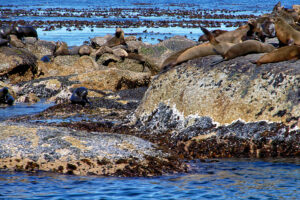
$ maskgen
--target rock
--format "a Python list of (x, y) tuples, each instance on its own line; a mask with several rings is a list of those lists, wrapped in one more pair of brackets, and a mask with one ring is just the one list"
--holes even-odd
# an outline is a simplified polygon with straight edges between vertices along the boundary
[(137, 40), (136, 36), (127, 36), (129, 37), (125, 37), (125, 41), (126, 43), (130, 41), (136, 41)]
[(92, 48), (90, 46), (86, 45), (81, 45), (83, 46), (80, 46), (78, 53), (80, 56), (86, 55), (90, 55), (92, 51)]
[(17, 39), (19, 38), (15, 35), (9, 35), (9, 38), (10, 42), (9, 43), (13, 46), (19, 48), (23, 48), (25, 46), (20, 39)]
[(54, 42), (46, 41), (42, 40), (38, 40), (34, 43), (31, 42), (34, 42), (30, 40), (34, 40), (32, 38), (28, 38), (24, 40), (26, 45), (25, 48), (32, 53), (39, 59), (46, 55), (53, 55), (56, 48), (56, 46)]
[(112, 38), (114, 37), (111, 35), (107, 35), (103, 37), (95, 37), (91, 39), (91, 44), (93, 48), (97, 48), (103, 46), (106, 42)]
[(150, 45), (146, 45), (146, 44), (140, 41), (126, 41), (128, 51), (131, 52), (135, 52), (137, 50), (141, 49), (143, 47), (148, 48), (146, 47), (151, 47)]
[(101, 56), (106, 53), (112, 54), (113, 52), (113, 51), (110, 47), (104, 46), (101, 47), (97, 50), (94, 52), (93, 51), (91, 55), (93, 58), (94, 56), (97, 61)]
[(132, 71), (137, 72), (149, 72), (149, 69), (144, 67), (145, 66), (138, 61), (133, 59), (131, 59), (125, 58), (123, 62), (119, 62), (114, 65), (114, 67), (118, 68), (119, 69)]
[(119, 49), (114, 49), (113, 52), (114, 55), (118, 57), (123, 58), (128, 56), (128, 54), (124, 49), (118, 48)]
[(70, 67), (74, 65), (79, 59), (80, 58), (79, 55), (64, 55), (62, 56), (56, 56), (54, 59), (53, 63), (57, 64), (55, 65), (66, 66), (70, 66)]
[(156, 145), (142, 139), (132, 136), (121, 134), (87, 132), (58, 127), (36, 126), (32, 125), (0, 123), (1, 134), (0, 137), (0, 169), (23, 171), (45, 171), (69, 174), (82, 175), (107, 175), (130, 176), (145, 176), (160, 175), (163, 173), (183, 170), (186, 166), (182, 164), (175, 165), (168, 159), (169, 155), (157, 149)]
[[(300, 103), (299, 98), (300, 78), (299, 61), (292, 63), (287, 61), (285, 62), (268, 64), (258, 67), (250, 62), (259, 58), (262, 54), (254, 54), (233, 59), (211, 67), (211, 63), (220, 56), (209, 56), (191, 61), (176, 67), (155, 77), (135, 113), (137, 126), (146, 133), (151, 130), (152, 134), (169, 134), (174, 145), (179, 141), (190, 141), (182, 143), (189, 157), (191, 154), (193, 158), (202, 156), (221, 157), (243, 156), (248, 157), (299, 156), (299, 131)], [(283, 149), (288, 145), (290, 149)]]
[(12, 48), (6, 47), (1, 47), (0, 50), (0, 57), (1, 61), (0, 66), (0, 79), (6, 79), (8, 78), (11, 82), (12, 83), (16, 83), (21, 81), (25, 81), (33, 79), (37, 72), (37, 68), (36, 65), (37, 59), (33, 54), (29, 52), (25, 49), (20, 49), (13, 47)]
[(23, 40), (25, 44), (30, 44), (34, 45), (37, 41), (37, 38), (35, 37), (24, 37)]
[(106, 53), (104, 53), (97, 61), (98, 64), (101, 65), (107, 66), (111, 65), (115, 65), (114, 64), (121, 61), (121, 58), (116, 56), (117, 55)]
[(110, 90), (115, 91), (119, 90), (139, 87), (148, 85), (150, 81), (150, 74), (148, 73), (144, 73), (134, 72), (126, 70), (121, 70), (114, 68), (109, 68), (111, 69), (104, 70), (100, 70), (82, 74), (72, 77), (68, 80), (73, 81), (77, 81), (81, 84), (75, 84), (71, 87), (85, 87), (89, 89), (102, 90)]
[(150, 69), (154, 75), (155, 74), (157, 73), (161, 70), (161, 66), (165, 59), (169, 57), (172, 54), (176, 52), (187, 48), (193, 46), (195, 46), (197, 43), (184, 37), (180, 36), (174, 36), (174, 37), (154, 45), (141, 46), (138, 50), (139, 54), (140, 54), (146, 58), (151, 64), (152, 62)]

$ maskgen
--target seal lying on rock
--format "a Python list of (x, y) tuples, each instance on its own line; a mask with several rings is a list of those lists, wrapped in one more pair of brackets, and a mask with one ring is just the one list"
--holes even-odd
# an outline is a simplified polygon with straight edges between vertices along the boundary
[(300, 57), (300, 46), (296, 45), (291, 45), (293, 46), (287, 46), (276, 49), (271, 52), (264, 55), (259, 58), (256, 62), (257, 65), (261, 65), (262, 64), (278, 62), (295, 59), (299, 59)]
[(12, 105), (14, 102), (14, 98), (10, 95), (7, 87), (5, 87), (1, 89), (0, 92), (0, 103), (9, 104), (7, 105)]
[(79, 104), (83, 106), (85, 106), (86, 102), (87, 103), (91, 104), (90, 103), (87, 98), (88, 93), (88, 89), (84, 87), (79, 87), (74, 90), (70, 99), (73, 104)]

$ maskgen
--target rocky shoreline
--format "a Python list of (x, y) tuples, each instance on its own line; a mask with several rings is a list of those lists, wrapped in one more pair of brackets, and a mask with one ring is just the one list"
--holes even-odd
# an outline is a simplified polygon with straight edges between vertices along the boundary
[[(184, 37), (178, 36), (163, 41), (155, 45), (146, 44), (132, 36), (124, 37), (125, 44), (117, 40), (116, 45), (107, 46), (114, 36), (109, 36), (92, 38), (89, 45), (84, 44), (75, 51), (67, 47), (61, 51), (65, 44), (40, 40), (34, 37), (16, 38), (10, 37), (10, 46), (0, 46), (0, 87), (7, 87), (17, 103), (32, 104), (44, 100), (57, 104), (39, 113), (9, 118), (0, 123), (0, 170), (45, 171), (81, 175), (132, 176), (154, 176), (163, 174), (189, 171), (188, 161), (194, 159), (223, 158), (253, 158), (300, 157), (300, 60), (264, 64), (258, 67), (254, 62), (263, 54), (256, 53), (238, 57), (218, 64), (212, 64), (221, 58), (220, 54), (193, 59), (168, 69), (162, 69), (162, 62), (175, 53), (199, 44)], [(70, 98), (74, 90), (79, 87), (88, 88), (88, 98), (90, 103), (85, 106), (70, 103)], [(278, 43), (277, 39), (269, 39), (268, 43)]]

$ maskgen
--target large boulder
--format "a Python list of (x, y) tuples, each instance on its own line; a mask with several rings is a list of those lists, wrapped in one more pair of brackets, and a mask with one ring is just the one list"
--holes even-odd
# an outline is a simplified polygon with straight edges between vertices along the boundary
[(130, 176), (145, 176), (160, 175), (165, 172), (180, 171), (186, 167), (177, 161), (176, 164), (169, 160), (170, 154), (158, 150), (155, 144), (133, 136), (109, 133), (77, 131), (70, 129), (59, 127), (38, 126), (22, 124), (16, 124), (0, 123), (1, 134), (0, 135), (0, 169), (13, 170), (35, 171), (39, 170), (62, 173), (81, 175), (107, 175)]
[(167, 58), (171, 55), (176, 52), (196, 45), (197, 43), (182, 36), (175, 36), (171, 38), (159, 43), (155, 45), (140, 45), (138, 49), (139, 54), (143, 55), (143, 56), (151, 61), (158, 69), (154, 69), (152, 70), (160, 71), (160, 67), (166, 58)]
[(55, 42), (42, 40), (38, 40), (33, 43), (31, 42), (27, 42), (25, 48), (32, 53), (39, 59), (40, 59), (44, 56), (49, 55), (53, 55), (56, 48), (56, 46)]
[(212, 62), (222, 57), (218, 56), (209, 56), (191, 61), (176, 67), (154, 78), (135, 114), (137, 126), (146, 133), (151, 130), (151, 134), (167, 134), (176, 146), (178, 141), (190, 141), (183, 144), (185, 150), (191, 157), (204, 156), (221, 157), (242, 156), (256, 156), (260, 157), (267, 156), (299, 156), (300, 134), (300, 67), (300, 61), (275, 63), (266, 64), (258, 67), (252, 61), (257, 60), (262, 54), (255, 54), (237, 58), (212, 66)]
[(37, 65), (36, 67), (37, 60), (36, 56), (35, 56), (30, 52), (25, 49), (21, 49), (13, 47), (9, 48), (10, 47), (1, 47), (0, 50), (0, 61), (1, 59), (0, 68), (0, 79), (8, 79), (13, 83), (17, 83), (17, 82), (30, 80), (34, 78), (37, 72)]

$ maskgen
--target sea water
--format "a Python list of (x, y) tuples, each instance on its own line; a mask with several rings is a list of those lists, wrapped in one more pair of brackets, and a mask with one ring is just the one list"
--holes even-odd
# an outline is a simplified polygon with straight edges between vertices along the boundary
[[(177, 10), (195, 10), (199, 9), (204, 10), (229, 10), (240, 11), (233, 14), (251, 14), (256, 16), (271, 12), (278, 0), (270, 0), (266, 1), (254, 0), (167, 0), (83, 0), (13, 0), (15, 1), (0, 0), (0, 6), (4, 9), (22, 9), (27, 10), (31, 9), (40, 13), (39, 9), (44, 10), (50, 8), (62, 8), (93, 11), (99, 9), (122, 8), (122, 9), (131, 8), (149, 9), (150, 8), (164, 10), (162, 9)], [(95, 28), (85, 27), (79, 30), (74, 27), (70, 27), (72, 31), (67, 31), (65, 26), (51, 31), (46, 31), (41, 28), (36, 29), (41, 40), (58, 41), (64, 41), (70, 46), (79, 46), (97, 36), (102, 37), (108, 34), (114, 34), (116, 26), (101, 28)], [(198, 28), (187, 28), (175, 26), (173, 27), (130, 27), (126, 28), (122, 27), (125, 33), (125, 36), (134, 35), (138, 38), (140, 37), (143, 41), (151, 44), (155, 44), (162, 40), (172, 37), (176, 35), (184, 36), (195, 41), (204, 33)], [(126, 17), (107, 16), (109, 18), (101, 18), (94, 16), (89, 18), (71, 17), (70, 18), (54, 17), (24, 16), (20, 15), (9, 18), (11, 20), (23, 20), (27, 21), (42, 20), (46, 21), (57, 20), (78, 20), (97, 21), (106, 20), (115, 21), (138, 20), (149, 20), (153, 21), (160, 20), (172, 20), (172, 17), (163, 15), (159, 16), (140, 16), (139, 19), (132, 19), (130, 15)], [(299, 4), (299, 0), (283, 0), (281, 2), (284, 7), (291, 8), (293, 4)], [(226, 27), (223, 23), (221, 26), (216, 28), (209, 28), (210, 30), (219, 29), (232, 30), (237, 27)], [(226, 19), (226, 21), (237, 21), (246, 22), (248, 19)], [(176, 20), (190, 20), (182, 16), (175, 16)], [(4, 17), (0, 15), (0, 20), (9, 20)], [(207, 19), (210, 20), (224, 20), (222, 19)], [(132, 15), (137, 14), (132, 12)]]
[(239, 199), (260, 200), (296, 200), (300, 198), (300, 159), (294, 159), (253, 160), (249, 159), (221, 159), (210, 162), (202, 162), (196, 161), (189, 163), (193, 169), (191, 173), (183, 174), (177, 174), (146, 178), (142, 177), (129, 178), (84, 176), (62, 175), (46, 173), (34, 173), (16, 172), (18, 173), (4, 172), (0, 173), (0, 199), (97, 199), (111, 199), (130, 200), (134, 199), (138, 200), (149, 199), (161, 200), (182, 199), (241, 200)]

